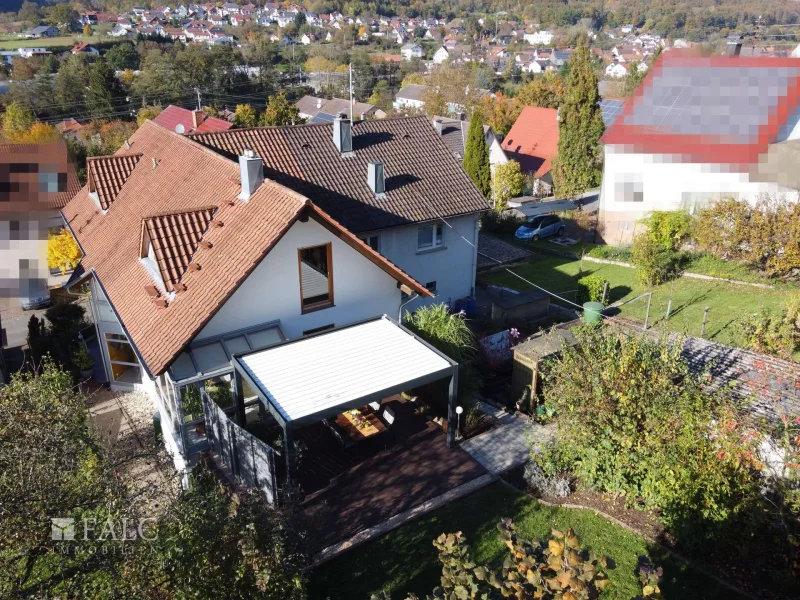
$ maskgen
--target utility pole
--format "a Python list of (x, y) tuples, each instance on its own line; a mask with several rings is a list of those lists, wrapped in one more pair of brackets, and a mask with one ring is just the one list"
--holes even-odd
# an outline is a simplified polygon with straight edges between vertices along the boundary
[(350, 119), (351, 123), (353, 122), (354, 102), (354, 92), (353, 77), (352, 62), (349, 65), (349, 82), (350, 104)]
[(760, 37), (760, 32), (762, 21), (762, 17), (763, 16), (759, 15), (756, 20), (756, 24), (755, 31), (753, 38), (753, 43), (752, 47), (753, 51), (753, 55), (755, 56), (755, 49)]

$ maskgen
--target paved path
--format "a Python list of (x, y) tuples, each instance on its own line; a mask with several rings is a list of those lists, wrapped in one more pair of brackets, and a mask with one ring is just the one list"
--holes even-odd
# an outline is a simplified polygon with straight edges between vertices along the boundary
[(552, 437), (554, 430), (552, 425), (545, 426), (534, 423), (530, 420), (516, 417), (489, 407), (489, 410), (483, 410), (497, 419), (496, 427), (491, 430), (463, 442), (460, 447), (467, 452), (477, 461), (492, 474), (497, 475), (526, 463), (530, 456), (531, 443), (540, 446), (547, 442)]
[(108, 450), (110, 460), (128, 485), (138, 504), (146, 515), (157, 516), (180, 492), (180, 479), (173, 466), (172, 460), (167, 454), (163, 443), (155, 440), (152, 418), (154, 410), (153, 402), (146, 394), (131, 392), (113, 392), (100, 387), (89, 388), (89, 384), (84, 384), (86, 401), (92, 423)]

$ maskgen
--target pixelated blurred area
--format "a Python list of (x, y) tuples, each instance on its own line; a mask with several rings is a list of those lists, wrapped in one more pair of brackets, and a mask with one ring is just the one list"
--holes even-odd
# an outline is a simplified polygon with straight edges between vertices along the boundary
[[(46, 306), (50, 301), (50, 287), (58, 285), (63, 276), (61, 272), (48, 270), (47, 255), (48, 234), (60, 231), (64, 225), (59, 212), (81, 188), (74, 165), (70, 162), (66, 144), (61, 141), (41, 144), (0, 144), (0, 309), (5, 324), (22, 310)], [(4, 340), (9, 344), (14, 340)]]
[(663, 53), (633, 96), (622, 104), (607, 102), (601, 106), (607, 129), (602, 139), (604, 160), (597, 242), (626, 245), (632, 241), (643, 217), (653, 211), (682, 209), (693, 212), (722, 199), (741, 200), (753, 204), (765, 196), (796, 200), (800, 189), (800, 171), (797, 166), (800, 155), (800, 61), (796, 58), (767, 58), (741, 55), (741, 40), (732, 35), (725, 56), (700, 56), (678, 50)]

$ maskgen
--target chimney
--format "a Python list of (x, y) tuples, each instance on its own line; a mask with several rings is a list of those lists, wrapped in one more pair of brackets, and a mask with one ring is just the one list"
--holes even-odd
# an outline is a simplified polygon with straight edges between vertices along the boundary
[(346, 118), (344, 114), (339, 114), (335, 119), (333, 125), (333, 141), (342, 156), (350, 155), (353, 151), (352, 138), (352, 128), (350, 119)]
[(203, 115), (202, 111), (196, 110), (197, 111), (192, 110), (192, 117), (193, 129), (195, 129), (202, 123), (203, 119)]
[(443, 123), (441, 119), (439, 119), (435, 118), (434, 120), (433, 118), (433, 124), (434, 128), (440, 137), (443, 133)]
[(372, 161), (368, 163), (368, 175), (367, 173), (369, 187), (377, 197), (383, 197), (385, 193), (385, 182), (384, 163), (377, 161)]
[(252, 195), (264, 180), (262, 159), (256, 155), (252, 149), (247, 148), (243, 152), (239, 159), (241, 187), (241, 191), (238, 198), (246, 203)]

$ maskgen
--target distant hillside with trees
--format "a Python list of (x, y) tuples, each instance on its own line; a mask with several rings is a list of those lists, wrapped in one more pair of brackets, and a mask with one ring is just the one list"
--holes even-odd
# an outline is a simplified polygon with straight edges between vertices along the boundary
[[(565, 27), (581, 24), (597, 29), (631, 24), (657, 34), (700, 39), (705, 35), (726, 30), (753, 30), (757, 17), (762, 17), (762, 34), (767, 35), (780, 35), (779, 31), (773, 32), (768, 29), (773, 26), (800, 23), (800, 3), (785, 0), (585, 0), (375, 0), (303, 0), (298, 3), (315, 12), (326, 13), (336, 10), (348, 15), (375, 14), (388, 16), (431, 17), (451, 19), (466, 18), (465, 29), (479, 31), (477, 16), (504, 12), (523, 20), (534, 21), (544, 27), (554, 26)], [(83, 3), (87, 10), (118, 12), (129, 10), (134, 6), (159, 6), (165, 3), (159, 0), (88, 0)], [(2, 10), (23, 13), (18, 18), (23, 21), (30, 18), (31, 9), (38, 5), (45, 7), (60, 3), (59, 0), (11, 0), (3, 3)]]

